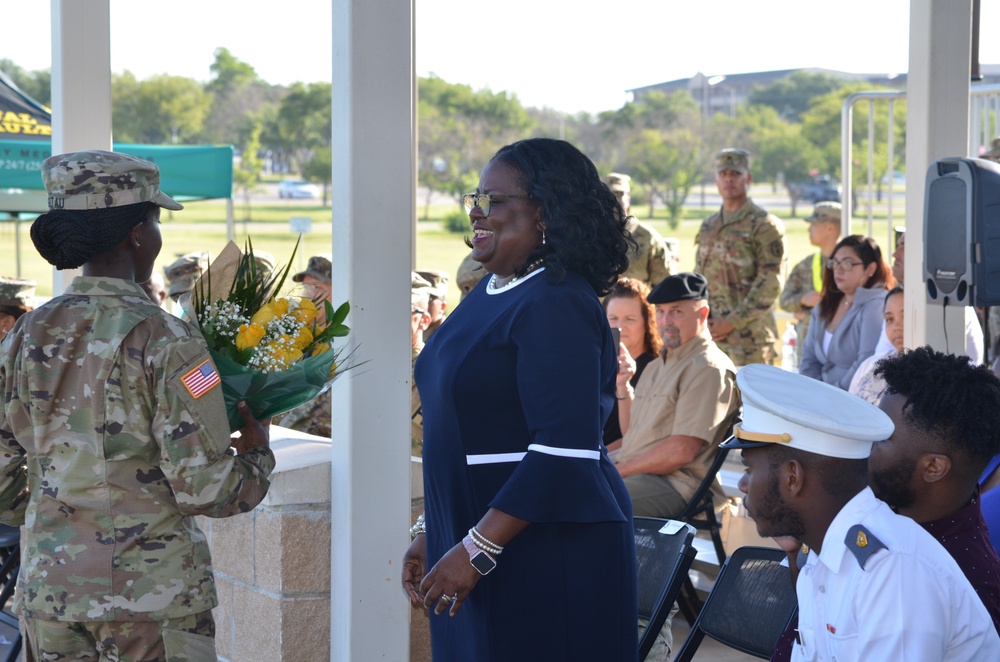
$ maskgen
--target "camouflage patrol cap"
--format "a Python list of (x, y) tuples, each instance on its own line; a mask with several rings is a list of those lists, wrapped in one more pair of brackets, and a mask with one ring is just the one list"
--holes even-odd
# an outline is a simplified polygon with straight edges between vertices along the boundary
[(9, 277), (0, 277), (0, 306), (6, 306), (31, 310), (34, 304), (33, 299), (37, 283), (33, 280)]
[(164, 274), (169, 284), (168, 296), (174, 298), (193, 289), (194, 284), (208, 267), (209, 257), (207, 252), (191, 252), (180, 257), (164, 269)]
[(419, 271), (413, 272), (414, 276), (413, 288), (419, 287), (415, 278), (419, 277), (425, 284), (419, 285), (425, 289), (429, 298), (432, 300), (437, 299), (446, 300), (447, 290), (447, 286), (449, 279), (447, 272), (441, 271)]
[(456, 273), (456, 282), (461, 292), (461, 298), (463, 298), (484, 278), (487, 273), (486, 269), (478, 262), (473, 259), (470, 253), (463, 261), (460, 265)]
[(160, 176), (158, 167), (153, 163), (124, 154), (99, 150), (90, 150), (53, 156), (42, 162), (42, 177), (48, 196), (48, 206), (50, 210), (81, 210), (120, 207), (149, 201), (168, 210), (179, 210), (184, 207), (159, 190)]
[(415, 287), (411, 289), (411, 313), (429, 314), (429, 299), (427, 289), (423, 287)]
[(982, 158), (995, 162), (1000, 163), (1000, 136), (992, 140), (990, 149), (983, 154)]
[(733, 170), (745, 174), (749, 172), (749, 160), (750, 156), (749, 152), (743, 149), (731, 148), (727, 148), (716, 153), (715, 157), (716, 165), (715, 169), (717, 173), (724, 170)]
[(292, 276), (293, 281), (298, 282), (303, 282), (304, 278), (308, 276), (325, 283), (330, 284), (332, 281), (332, 264), (330, 255), (317, 255), (309, 258), (307, 266), (305, 270)]
[(842, 205), (838, 202), (823, 202), (816, 204), (812, 215), (804, 219), (808, 223), (822, 222), (827, 222), (840, 224), (842, 215)]
[(631, 177), (629, 175), (618, 173), (609, 173), (605, 180), (611, 191), (616, 193), (620, 192), (625, 193), (630, 193), (630, 181)]

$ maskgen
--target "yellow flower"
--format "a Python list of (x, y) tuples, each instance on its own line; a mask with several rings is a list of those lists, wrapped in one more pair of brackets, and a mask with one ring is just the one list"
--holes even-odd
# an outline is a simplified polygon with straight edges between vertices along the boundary
[(287, 314), (289, 306), (288, 300), (281, 298), (264, 304), (251, 318), (251, 322), (256, 324), (263, 328), (267, 326), (273, 319)]
[(295, 309), (294, 313), (297, 321), (301, 323), (308, 324), (312, 322), (317, 317), (319, 310), (313, 301), (304, 297), (300, 299), (298, 307)]
[(330, 343), (318, 343), (312, 348), (311, 356), (317, 356), (331, 349)]
[(249, 326), (245, 324), (241, 325), (234, 341), (237, 349), (241, 351), (251, 347), (255, 347), (263, 337), (265, 333), (264, 329), (252, 322)]
[(273, 361), (276, 369), (283, 370), (290, 368), (295, 362), (302, 358), (302, 351), (291, 345), (288, 341), (288, 336), (282, 336), (270, 342), (264, 349), (264, 350)]
[(300, 350), (304, 350), (312, 342), (314, 337), (312, 332), (309, 328), (304, 326), (300, 330), (293, 342), (294, 347)]
[(334, 362), (331, 366), (330, 370), (328, 374), (328, 380), (333, 378), (336, 372), (338, 365)]

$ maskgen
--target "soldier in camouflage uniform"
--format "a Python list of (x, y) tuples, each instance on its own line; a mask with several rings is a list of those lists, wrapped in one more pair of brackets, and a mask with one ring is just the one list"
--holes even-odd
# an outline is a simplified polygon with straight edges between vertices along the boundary
[[(332, 412), (332, 393), (328, 390), (309, 401), (283, 414), (277, 424), (284, 427), (326, 438), (331, 438)], [(305, 270), (292, 276), (293, 281), (303, 284), (305, 296), (321, 304), (323, 300), (332, 302), (332, 263), (329, 255), (317, 255), (310, 257)], [(317, 323), (321, 324), (325, 322), (325, 306), (319, 304), (320, 313), (317, 317)]]
[(0, 374), (0, 522), (23, 526), (23, 558), (15, 601), (26, 631), (28, 660), (88, 659), (117, 660), (215, 659), (212, 609), (217, 603), (209, 547), (193, 516), (227, 517), (252, 510), (265, 496), (274, 464), (267, 430), (241, 405), (246, 424), (239, 439), (231, 440), (220, 383), (203, 338), (196, 330), (152, 303), (137, 283), (149, 279), (160, 245), (159, 208), (176, 210), (182, 207), (159, 190), (159, 172), (154, 164), (112, 152), (92, 151), (50, 157), (41, 167), (51, 209), (32, 224), (31, 239), (43, 257), (59, 269), (84, 268), (65, 293), (21, 317), (5, 341)]
[(209, 253), (202, 251), (198, 251), (179, 256), (176, 260), (165, 268), (164, 272), (167, 283), (167, 296), (174, 304), (174, 312), (183, 319), (187, 319), (187, 311), (191, 305), (191, 293), (195, 284), (208, 267), (209, 263)]
[(703, 222), (696, 238), (697, 250), (695, 271), (702, 273), (708, 280), (712, 315), (708, 324), (713, 339), (738, 367), (752, 363), (773, 363), (776, 356), (775, 345), (777, 333), (773, 307), (781, 289), (779, 275), (784, 257), (784, 228), (781, 221), (753, 203), (748, 196), (752, 176), (749, 169), (749, 153), (740, 149), (725, 149), (716, 154), (716, 185), (723, 199), (722, 209)]
[(447, 295), (449, 276), (447, 272), (438, 270), (428, 270), (415, 272), (428, 283), (427, 293), (429, 298), (429, 306), (427, 310), (431, 318), (430, 324), (424, 332), (423, 337), (423, 342), (428, 341), (433, 333), (443, 322), (447, 314)]
[(34, 305), (33, 299), (36, 286), (36, 282), (28, 279), (0, 277), (0, 342), (12, 328), (14, 324), (23, 314), (32, 310)]
[(671, 274), (671, 256), (666, 243), (655, 229), (639, 222), (630, 214), (630, 176), (618, 173), (609, 173), (605, 180), (611, 190), (618, 198), (628, 219), (626, 227), (637, 244), (636, 251), (629, 251), (629, 268), (620, 276), (640, 280), (652, 288), (665, 278)]
[(792, 269), (786, 281), (779, 300), (780, 308), (794, 315), (797, 337), (796, 353), (799, 360), (808, 329), (812, 308), (818, 304), (821, 296), (823, 272), (826, 260), (830, 258), (840, 238), (842, 208), (839, 202), (821, 202), (816, 205), (812, 215), (803, 220), (810, 223), (809, 232), (810, 243), (821, 250), (806, 257)]

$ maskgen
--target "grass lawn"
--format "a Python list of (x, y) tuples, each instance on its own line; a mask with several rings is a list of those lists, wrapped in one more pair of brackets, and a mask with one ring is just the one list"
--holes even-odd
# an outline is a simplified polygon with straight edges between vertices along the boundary
[[(303, 235), (302, 245), (294, 261), (293, 270), (303, 269), (310, 254), (330, 253), (331, 235), (330, 209), (312, 201), (297, 203), (261, 203), (252, 205), (251, 220), (245, 221), (245, 207), (239, 198), (235, 202), (235, 240), (241, 247), (249, 233), (256, 249), (271, 252), (279, 263), (287, 263), (297, 238), (290, 230), (290, 217), (309, 217), (312, 221), (312, 232)], [(184, 211), (164, 214), (162, 221), (163, 246), (156, 267), (160, 271), (183, 253), (205, 249), (214, 255), (224, 247), (226, 236), (226, 206), (224, 200), (186, 203)], [(460, 235), (442, 229), (441, 218), (455, 210), (453, 205), (431, 205), (429, 221), (419, 221), (417, 231), (417, 268), (423, 270), (443, 270), (453, 274), (468, 251)], [(752, 192), (756, 201), (786, 221), (786, 255), (789, 268), (814, 250), (808, 243), (807, 224), (800, 219), (811, 212), (811, 205), (800, 205), (794, 218), (790, 218), (787, 198), (772, 194), (770, 184), (757, 184)], [(694, 265), (694, 238), (703, 219), (715, 211), (715, 207), (686, 209), (684, 218), (676, 229), (669, 229), (665, 209), (657, 208), (652, 219), (648, 218), (648, 205), (639, 205), (632, 210), (641, 220), (650, 224), (664, 236), (678, 238), (681, 269), (690, 270)], [(38, 296), (51, 296), (52, 268), (35, 251), (30, 239), (28, 222), (20, 222), (21, 275), (38, 281)], [(0, 222), (0, 275), (16, 275), (15, 226), (14, 222)], [(885, 243), (886, 225), (884, 210), (877, 210), (873, 233), (880, 245)], [(460, 295), (452, 277), (449, 300), (455, 305)], [(867, 222), (862, 218), (854, 223), (855, 232), (867, 233)], [(895, 224), (902, 224), (901, 205), (897, 205)], [(417, 214), (423, 214), (423, 207), (418, 205)], [(690, 199), (698, 199), (695, 191)], [(885, 254), (889, 258), (891, 247)]]

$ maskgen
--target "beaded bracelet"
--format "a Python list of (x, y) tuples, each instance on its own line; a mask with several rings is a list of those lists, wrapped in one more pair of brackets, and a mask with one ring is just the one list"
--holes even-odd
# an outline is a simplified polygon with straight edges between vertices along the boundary
[(484, 551), (497, 556), (501, 554), (504, 548), (486, 538), (474, 526), (469, 531), (470, 536), (475, 545)]
[(418, 517), (414, 525), (410, 529), (411, 541), (415, 539), (417, 535), (426, 534), (426, 526), (424, 516), (422, 513)]

